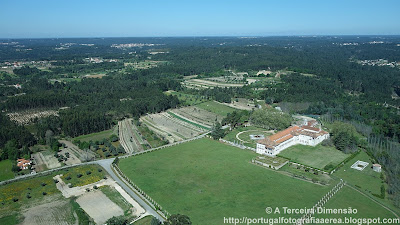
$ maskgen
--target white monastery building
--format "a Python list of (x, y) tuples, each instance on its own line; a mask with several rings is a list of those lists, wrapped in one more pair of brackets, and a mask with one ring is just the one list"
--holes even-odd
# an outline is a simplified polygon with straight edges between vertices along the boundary
[(285, 149), (291, 146), (298, 144), (313, 146), (315, 146), (320, 143), (324, 140), (329, 138), (329, 133), (321, 129), (316, 127), (318, 124), (316, 120), (312, 120), (307, 122), (300, 126), (295, 125), (290, 127), (275, 134), (258, 141), (256, 151), (259, 155), (260, 154), (271, 156), (275, 156)]

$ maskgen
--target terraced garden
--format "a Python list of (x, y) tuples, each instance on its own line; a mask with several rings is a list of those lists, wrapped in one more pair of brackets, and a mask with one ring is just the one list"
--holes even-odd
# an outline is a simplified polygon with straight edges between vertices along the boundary
[(161, 135), (168, 139), (171, 143), (174, 142), (195, 137), (204, 132), (207, 131), (206, 127), (202, 128), (202, 127), (176, 117), (167, 112), (162, 112), (162, 113), (146, 115), (146, 116), (140, 118), (140, 121), (148, 126), (148, 128)]

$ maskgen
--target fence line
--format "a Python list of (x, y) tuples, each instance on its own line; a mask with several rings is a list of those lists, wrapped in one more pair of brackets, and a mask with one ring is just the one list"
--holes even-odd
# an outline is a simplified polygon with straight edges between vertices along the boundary
[(142, 190), (133, 182), (125, 175), (115, 163), (112, 163), (112, 166), (114, 170), (118, 173), (118, 175), (127, 181), (128, 184), (131, 185), (142, 198), (147, 200), (148, 203), (150, 203), (151, 207), (161, 214), (164, 218), (167, 218), (172, 215), (166, 210), (162, 208), (160, 204), (159, 204), (148, 195)]
[(326, 194), (305, 214), (298, 220), (297, 221), (294, 225), (302, 225), (306, 223), (308, 219), (309, 221), (311, 218), (319, 208), (323, 207), (336, 193), (342, 189), (345, 184), (346, 186), (346, 182), (341, 179), (339, 183), (337, 184)]

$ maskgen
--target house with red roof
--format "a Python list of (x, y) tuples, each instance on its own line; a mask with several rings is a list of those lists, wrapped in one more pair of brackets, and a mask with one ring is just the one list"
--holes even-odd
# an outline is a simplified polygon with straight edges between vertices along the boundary
[(275, 134), (258, 141), (256, 149), (256, 153), (271, 156), (275, 156), (285, 149), (291, 146), (298, 144), (313, 146), (316, 146), (324, 140), (329, 138), (329, 133), (321, 129), (316, 127), (319, 124), (314, 120), (310, 121), (306, 121), (303, 125), (299, 126), (295, 125), (290, 127)]
[(30, 164), (31, 166), (31, 161), (29, 160), (27, 160), (23, 158), (19, 159), (17, 159), (17, 166), (20, 167), (21, 170), (26, 169), (30, 168), (29, 167)]

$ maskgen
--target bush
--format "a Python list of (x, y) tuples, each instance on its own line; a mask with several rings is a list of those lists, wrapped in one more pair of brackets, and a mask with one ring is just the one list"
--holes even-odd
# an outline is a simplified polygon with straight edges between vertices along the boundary
[(14, 197), (13, 196), (13, 200), (12, 198), (13, 202), (17, 202), (18, 200), (18, 198)]
[(95, 185), (93, 188), (97, 190), (99, 188)]
[(64, 179), (69, 180), (72, 178), (69, 176)]
[(48, 194), (46, 192), (42, 192), (42, 193), (44, 196)]
[(89, 175), (93, 172), (90, 171), (86, 171), (86, 174)]
[(77, 173), (77, 178), (81, 178), (83, 175), (79, 173), (78, 175)]
[(60, 182), (56, 179), (54, 179), (54, 183), (58, 184), (56, 183)]
[(29, 199), (31, 198), (31, 197), (29, 193), (25, 196)]
[(102, 172), (103, 171), (100, 167), (98, 170), (98, 172)]
[(41, 187), (42, 185), (43, 187), (47, 185), (46, 183), (41, 183)]
[(328, 171), (334, 168), (334, 165), (330, 164), (329, 164), (325, 166), (324, 169), (324, 170)]

